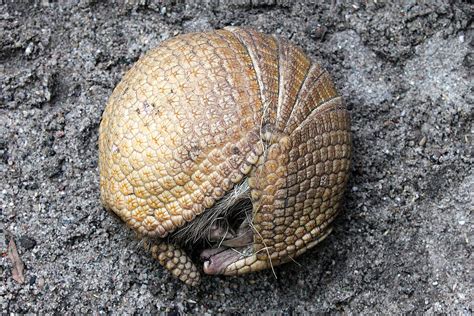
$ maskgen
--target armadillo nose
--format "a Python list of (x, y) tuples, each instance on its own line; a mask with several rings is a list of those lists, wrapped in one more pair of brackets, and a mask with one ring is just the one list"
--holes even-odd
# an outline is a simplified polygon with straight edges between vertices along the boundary
[(217, 252), (213, 249), (204, 250), (200, 257), (205, 259), (203, 266), (204, 273), (211, 275), (223, 274), (226, 268), (233, 263), (239, 260), (241, 256), (239, 252), (231, 248), (222, 247), (218, 249), (226, 248), (225, 249)]

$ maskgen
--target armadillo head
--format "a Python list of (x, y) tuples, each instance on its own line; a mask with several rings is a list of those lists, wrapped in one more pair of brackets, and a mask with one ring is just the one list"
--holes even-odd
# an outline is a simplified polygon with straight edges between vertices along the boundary
[(245, 260), (249, 255), (253, 254), (253, 244), (254, 232), (252, 228), (252, 202), (247, 179), (238, 184), (211, 208), (191, 222), (179, 229), (169, 237), (170, 239), (182, 245), (187, 245), (194, 248), (198, 245), (203, 245), (199, 251), (201, 260), (204, 262), (203, 269), (206, 274), (227, 274), (232, 273), (232, 265), (241, 260)]

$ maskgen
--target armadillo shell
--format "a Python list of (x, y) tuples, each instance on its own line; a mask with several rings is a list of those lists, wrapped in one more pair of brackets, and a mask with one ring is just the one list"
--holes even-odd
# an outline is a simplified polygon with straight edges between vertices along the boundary
[(248, 179), (252, 194), (256, 252), (265, 247), (272, 247), (276, 257), (307, 248), (321, 234), (337, 213), (348, 174), (350, 155), (349, 115), (328, 74), (320, 65), (311, 61), (301, 50), (285, 40), (243, 28), (228, 28), (216, 31), (183, 35), (168, 40), (142, 57), (126, 74), (115, 89), (106, 107), (100, 127), (99, 142), (99, 159), (101, 198), (104, 206), (112, 211), (142, 236), (165, 237), (210, 208), (239, 182)]

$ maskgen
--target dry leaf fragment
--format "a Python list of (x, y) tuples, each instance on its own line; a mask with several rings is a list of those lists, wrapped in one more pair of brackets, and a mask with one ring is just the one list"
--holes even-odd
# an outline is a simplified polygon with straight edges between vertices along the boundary
[(24, 272), (24, 264), (20, 258), (17, 249), (16, 245), (13, 239), (14, 238), (11, 238), (9, 243), (7, 251), (9, 259), (11, 260), (13, 268), (12, 269), (12, 276), (15, 281), (20, 284), (23, 284), (25, 280), (23, 272)]

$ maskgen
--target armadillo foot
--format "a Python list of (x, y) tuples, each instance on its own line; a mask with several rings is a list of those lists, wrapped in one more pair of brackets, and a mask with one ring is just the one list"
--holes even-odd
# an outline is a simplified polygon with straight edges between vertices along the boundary
[(155, 243), (145, 242), (145, 247), (159, 263), (176, 277), (188, 285), (195, 286), (200, 283), (200, 274), (193, 262), (184, 251), (174, 244), (167, 243), (162, 241)]

